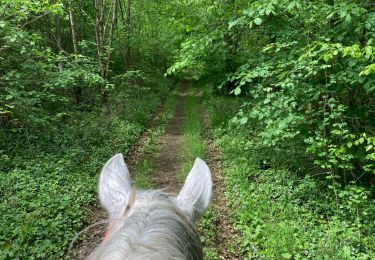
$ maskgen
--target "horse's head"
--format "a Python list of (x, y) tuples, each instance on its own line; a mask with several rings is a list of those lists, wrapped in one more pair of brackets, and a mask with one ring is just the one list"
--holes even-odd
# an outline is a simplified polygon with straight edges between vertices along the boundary
[(210, 170), (204, 161), (197, 158), (187, 178), (183, 187), (177, 196), (165, 193), (160, 190), (137, 190), (132, 186), (129, 172), (121, 154), (117, 154), (106, 163), (101, 172), (99, 184), (99, 196), (101, 204), (107, 211), (109, 215), (109, 225), (106, 236), (102, 244), (90, 255), (89, 259), (202, 259), (202, 251), (199, 238), (193, 224), (203, 213), (207, 208), (211, 199), (212, 183)]

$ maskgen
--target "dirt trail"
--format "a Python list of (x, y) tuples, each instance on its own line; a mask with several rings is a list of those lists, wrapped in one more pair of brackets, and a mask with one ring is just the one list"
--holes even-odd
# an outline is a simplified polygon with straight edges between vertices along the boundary
[(183, 185), (178, 179), (178, 174), (181, 169), (181, 160), (180, 156), (182, 145), (182, 126), (184, 119), (184, 106), (189, 84), (188, 82), (182, 82), (177, 105), (174, 115), (172, 119), (167, 126), (165, 134), (160, 137), (158, 141), (160, 146), (161, 146), (160, 153), (156, 158), (155, 165), (156, 171), (153, 175), (153, 182), (156, 188), (163, 188), (166, 192), (177, 193)]
[[(182, 131), (182, 125), (184, 118), (184, 103), (189, 83), (182, 81), (179, 93), (178, 103), (173, 117), (169, 123), (164, 134), (158, 138), (158, 142), (161, 147), (159, 154), (154, 156), (155, 170), (152, 182), (156, 188), (163, 188), (166, 192), (177, 193), (182, 186), (177, 177), (181, 165), (180, 158)], [(75, 256), (69, 258), (73, 260), (83, 260), (99, 245), (105, 233), (107, 225), (103, 224), (90, 229), (82, 234), (83, 240), (77, 242), (73, 249)], [(144, 155), (142, 153), (150, 132), (146, 130), (139, 138), (131, 151), (124, 157), (131, 176), (135, 173), (138, 163), (142, 161)], [(97, 203), (87, 208), (88, 213), (87, 226), (105, 220), (107, 217), (106, 211)], [(155, 114), (155, 118), (165, 110), (164, 103)], [(151, 129), (155, 126), (155, 119), (148, 128)]]
[[(156, 188), (164, 188), (167, 192), (177, 193), (181, 189), (182, 185), (177, 176), (181, 169), (181, 165), (182, 135), (182, 125), (185, 119), (184, 110), (185, 101), (188, 91), (190, 82), (183, 82), (180, 89), (178, 102), (175, 113), (166, 130), (166, 133), (159, 138), (158, 142), (161, 147), (160, 154), (156, 157), (155, 165), (156, 171), (153, 175), (153, 182)], [(213, 187), (213, 198), (212, 205), (218, 214), (217, 219), (217, 226), (216, 249), (221, 259), (230, 260), (241, 259), (241, 257), (229, 250), (228, 245), (231, 245), (238, 236), (232, 227), (230, 210), (227, 206), (227, 202), (225, 196), (225, 185), (220, 160), (219, 152), (215, 146), (208, 128), (205, 132), (206, 152), (207, 163), (212, 173)], [(203, 117), (205, 111), (201, 110), (202, 120), (205, 126), (207, 125), (207, 118)]]
[[(174, 115), (168, 124), (165, 133), (158, 138), (158, 144), (160, 147), (158, 154), (152, 156), (154, 161), (154, 171), (152, 177), (152, 181), (155, 188), (162, 188), (171, 193), (176, 193), (181, 189), (182, 184), (178, 179), (178, 174), (181, 169), (182, 130), (182, 126), (184, 119), (184, 106), (190, 82), (181, 82), (178, 101)], [(219, 216), (217, 218), (217, 227), (218, 233), (216, 239), (216, 247), (221, 259), (241, 259), (228, 250), (228, 246), (236, 235), (232, 228), (230, 221), (230, 213), (224, 195), (225, 189), (218, 152), (210, 138), (210, 133), (206, 130), (207, 157), (207, 162), (211, 170), (214, 184), (213, 200), (212, 204)], [(85, 233), (85, 237), (83, 241), (77, 243), (75, 250), (76, 256), (70, 259), (82, 260), (99, 245), (107, 226), (105, 224), (91, 229)], [(139, 139), (138, 143), (134, 147), (132, 151), (126, 156), (126, 161), (131, 175), (135, 170), (137, 165), (142, 159), (142, 150), (148, 138), (148, 130)], [(87, 223), (91, 224), (106, 219), (106, 212), (98, 205), (94, 205), (88, 209), (90, 213)], [(163, 105), (158, 113), (162, 113), (164, 108)], [(205, 124), (207, 119), (203, 119)], [(151, 128), (155, 125), (151, 124)]]

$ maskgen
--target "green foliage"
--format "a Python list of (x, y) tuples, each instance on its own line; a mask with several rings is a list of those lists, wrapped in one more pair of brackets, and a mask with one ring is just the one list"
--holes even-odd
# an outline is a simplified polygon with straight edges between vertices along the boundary
[[(205, 106), (208, 112), (208, 121), (214, 129), (216, 142), (223, 152), (225, 175), (225, 182), (227, 186), (227, 196), (232, 208), (235, 227), (242, 234), (243, 238), (238, 245), (245, 259), (373, 259), (375, 255), (374, 232), (373, 225), (375, 209), (373, 197), (369, 194), (373, 194), (373, 188), (360, 186), (354, 182), (343, 185), (338, 182), (336, 177), (328, 180), (320, 178), (316, 173), (314, 168), (305, 169), (303, 175), (296, 175), (284, 162), (292, 158), (289, 153), (282, 155), (285, 151), (279, 153), (277, 149), (265, 149), (261, 139), (244, 127), (232, 123), (224, 124), (217, 123), (218, 114), (224, 113), (222, 104), (230, 104), (235, 107), (235, 103), (228, 98), (218, 97), (206, 97)], [(326, 185), (334, 181), (335, 185)]]
[(147, 159), (143, 159), (137, 166), (136, 172), (136, 176), (134, 182), (137, 188), (138, 187), (144, 189), (148, 189), (152, 188), (151, 175), (155, 167), (153, 162)]
[(85, 214), (82, 207), (95, 201), (94, 193), (96, 186), (94, 179), (93, 168), (97, 170), (93, 163), (83, 165), (85, 169), (91, 171), (91, 175), (87, 174), (83, 175), (81, 165), (77, 165), (72, 159), (66, 158), (72, 155), (68, 154), (63, 157), (45, 156), (34, 161), (28, 161), (27, 165), (20, 165), (26, 169), (15, 169), (7, 174), (1, 172), (3, 176), (0, 183), (2, 200), (0, 204), (1, 212), (1, 224), (0, 243), (2, 248), (0, 258), (4, 259), (25, 258), (61, 258), (66, 254), (65, 250), (74, 234), (81, 226), (84, 221)]
[(373, 178), (374, 166), (373, 154), (374, 122), (375, 113), (374, 106), (375, 13), (372, 5), (365, 1), (320, 1), (316, 2), (276, 0), (268, 1), (263, 0), (247, 1), (238, 0), (233, 2), (222, 1), (199, 3), (194, 7), (201, 11), (199, 18), (192, 22), (190, 33), (185, 37), (177, 60), (168, 73), (188, 72), (212, 85), (227, 94), (246, 97), (241, 108), (233, 118), (232, 123), (248, 128), (249, 135), (259, 138), (264, 150), (274, 148), (282, 157), (287, 151), (293, 159), (288, 161), (290, 167), (299, 172), (315, 167), (317, 172), (322, 172), (329, 178), (345, 185), (352, 181), (367, 183)]
[(217, 249), (215, 244), (218, 232), (216, 224), (217, 222), (217, 217), (219, 216), (219, 212), (212, 208), (210, 208), (202, 217), (202, 219), (200, 220), (198, 228), (200, 232), (203, 246), (204, 254), (204, 259), (212, 260), (216, 260), (220, 259), (219, 255), (218, 254)]
[[(3, 0), (0, 6), (0, 193), (1, 224), (0, 235), (1, 258), (61, 258), (69, 240), (84, 221), (84, 207), (94, 201), (95, 175), (106, 159), (118, 151), (126, 152), (147, 125), (166, 90), (166, 83), (159, 77), (163, 74), (199, 79), (212, 87), (207, 96), (209, 120), (228, 161), (227, 181), (238, 227), (246, 236), (240, 248), (248, 258), (374, 259), (374, 205), (375, 139), (374, 135), (375, 101), (375, 14), (373, 4), (366, 0), (350, 1), (255, 0), (215, 1), (132, 1), (131, 17), (126, 17), (126, 1), (119, 1), (118, 17), (110, 46), (108, 21), (101, 56), (95, 23), (95, 9), (92, 1), (69, 1)], [(204, 155), (198, 98), (190, 92), (186, 99), (185, 110), (189, 123), (184, 122), (184, 172), (188, 171), (191, 162), (195, 157)], [(153, 165), (145, 161), (140, 171), (146, 176)], [(130, 70), (125, 63), (127, 46), (131, 47)], [(167, 102), (167, 109), (175, 105), (176, 97)], [(161, 121), (168, 120), (173, 113), (162, 114)], [(207, 257), (217, 258), (214, 251), (208, 251)], [(218, 93), (235, 96), (231, 98), (218, 97)], [(163, 129), (162, 123), (150, 143)], [(107, 0), (107, 10), (112, 10)]]
[[(48, 135), (35, 137), (30, 136), (31, 140), (24, 149), (20, 149), (15, 153), (1, 151), (0, 206), (1, 212), (0, 237), (1, 251), (0, 258), (4, 259), (23, 258), (37, 258), (60, 259), (66, 255), (68, 246), (75, 233), (80, 230), (85, 222), (86, 216), (85, 208), (96, 201), (97, 191), (97, 176), (105, 161), (112, 155), (118, 152), (127, 153), (145, 127), (168, 89), (165, 81), (156, 85), (140, 88), (128, 86), (119, 96), (110, 99), (113, 106), (111, 115), (104, 114), (100, 111), (85, 113), (77, 112), (66, 118), (55, 128), (44, 128)], [(8, 151), (12, 151), (13, 142), (3, 144)], [(142, 98), (137, 99), (134, 95), (135, 89)], [(135, 113), (140, 110), (144, 113), (142, 117)]]
[[(106, 28), (103, 42), (99, 42), (95, 20), (96, 12), (93, 1), (69, 1), (5, 0), (0, 3), (0, 173), (0, 259), (7, 259), (60, 259), (67, 254), (66, 249), (75, 232), (81, 229), (86, 219), (85, 206), (95, 203), (97, 174), (105, 161), (116, 152), (126, 153), (149, 123), (162, 99), (166, 95), (168, 82), (161, 78), (167, 66), (171, 64), (172, 54), (178, 45), (179, 35), (169, 30), (180, 26), (170, 15), (171, 5), (139, 1), (132, 2), (131, 17), (125, 17), (126, 1), (118, 1), (117, 18), (111, 45), (110, 40), (110, 21), (106, 20)], [(129, 45), (131, 51), (130, 67), (124, 72), (124, 45)], [(153, 165), (146, 161), (140, 170), (146, 175)], [(106, 18), (112, 9), (110, 1), (104, 1), (107, 8)], [(130, 29), (126, 28), (126, 18), (130, 18)], [(169, 112), (162, 120), (172, 117)], [(173, 105), (175, 101), (167, 101)]]

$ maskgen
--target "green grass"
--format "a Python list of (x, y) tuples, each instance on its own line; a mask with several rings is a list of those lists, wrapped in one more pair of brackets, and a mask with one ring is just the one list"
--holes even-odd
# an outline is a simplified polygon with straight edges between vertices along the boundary
[[(206, 149), (203, 134), (203, 127), (201, 117), (201, 106), (200, 101), (197, 95), (196, 89), (191, 86), (185, 99), (184, 110), (185, 115), (182, 127), (182, 158), (181, 162), (182, 164), (181, 171), (179, 175), (179, 180), (184, 181), (194, 162), (197, 157), (204, 159)], [(217, 215), (213, 207), (210, 207), (208, 211), (203, 215), (198, 225), (198, 228), (200, 232), (203, 245), (204, 259), (213, 260), (219, 259), (219, 256), (215, 247), (215, 241), (217, 232), (217, 228), (215, 224)]]
[(148, 137), (142, 149), (141, 161), (137, 165), (135, 172), (134, 182), (137, 188), (149, 189), (154, 187), (152, 180), (152, 175), (155, 170), (155, 156), (157, 156), (160, 150), (160, 146), (158, 142), (158, 138), (165, 133), (165, 129), (169, 122), (173, 117), (176, 107), (178, 101), (177, 90), (173, 89), (167, 98), (164, 109), (158, 116), (155, 120), (153, 128), (149, 130)]
[(180, 180), (184, 181), (192, 166), (194, 161), (198, 157), (204, 159), (205, 155), (205, 146), (203, 138), (203, 128), (201, 120), (201, 116), (200, 105), (195, 89), (190, 88), (186, 97), (184, 105), (184, 116), (185, 116), (182, 127), (182, 150), (181, 154), (182, 158), (182, 169), (179, 176)]
[(154, 186), (150, 177), (155, 168), (154, 162), (148, 159), (143, 159), (137, 166), (136, 171), (136, 175), (134, 179), (134, 182), (137, 188), (148, 189), (152, 188)]

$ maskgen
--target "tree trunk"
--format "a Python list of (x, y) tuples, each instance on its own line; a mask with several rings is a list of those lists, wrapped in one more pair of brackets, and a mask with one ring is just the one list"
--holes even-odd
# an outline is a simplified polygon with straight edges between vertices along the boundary
[(128, 71), (129, 68), (131, 64), (131, 51), (130, 47), (131, 31), (131, 0), (127, 0), (126, 18), (125, 23), (125, 55), (124, 68), (125, 72)]
[(78, 53), (77, 40), (75, 26), (74, 18), (73, 14), (72, 5), (72, 1), (70, 0), (68, 0), (68, 10), (69, 14), (70, 28), (72, 37), (73, 49), (75, 55), (79, 54)]
[(115, 28), (117, 20), (117, 0), (112, 0), (112, 14), (111, 25), (109, 33), (108, 47), (108, 51), (106, 64), (105, 73), (105, 78), (109, 79), (109, 68), (112, 57), (112, 51), (113, 35)]
[[(73, 48), (75, 59), (76, 60), (77, 59), (78, 51), (77, 38), (76, 34), (74, 18), (72, 6), (72, 1), (70, 0), (68, 0), (68, 11), (69, 15), (70, 27), (72, 39)], [(79, 84), (74, 87), (74, 94), (77, 107), (78, 106), (80, 106), (82, 97), (82, 88)]]
[[(94, 5), (95, 3), (96, 19), (96, 26), (95, 30), (96, 34), (97, 50), (98, 58), (101, 69), (101, 75), (104, 79), (105, 77), (105, 71), (106, 65), (105, 63), (103, 50), (104, 40), (105, 35), (104, 34), (104, 28), (105, 10), (106, 0), (95, 0)], [(101, 97), (101, 101), (102, 105), (107, 106), (108, 102), (107, 95), (106, 93), (104, 84), (100, 84), (99, 87), (99, 93)]]
[[(109, 74), (110, 64), (112, 57), (112, 52), (113, 36), (116, 25), (117, 19), (117, 0), (112, 0), (110, 10), (108, 11), (108, 15), (111, 14), (111, 17), (106, 18), (107, 13), (106, 10), (106, 0), (95, 0), (96, 20), (96, 36), (98, 57), (101, 68), (101, 75), (104, 79), (108, 80), (110, 75)], [(101, 101), (102, 105), (106, 107), (109, 112), (108, 99), (108, 94), (103, 83), (99, 86), (99, 90), (101, 97)], [(107, 26), (108, 22), (110, 27), (109, 29), (108, 38), (107, 53), (105, 53), (105, 45)]]
[[(85, 38), (85, 33), (84, 28), (85, 22), (84, 11), (83, 0), (79, 0), (78, 3), (78, 7), (80, 11), (79, 12), (79, 40), (77, 41), (81, 42), (84, 41), (86, 37)], [(85, 54), (85, 50), (84, 48), (79, 51), (83, 54)]]
[[(57, 53), (60, 53), (63, 49), (62, 50), (61, 32), (61, 20), (59, 15), (57, 14), (54, 15), (56, 27), (55, 34), (56, 41), (57, 47)], [(64, 70), (64, 67), (62, 62), (60, 60), (58, 63), (58, 68), (60, 72)]]
[(104, 23), (105, 15), (106, 7), (105, 9), (106, 4), (106, 0), (95, 0), (96, 20), (96, 32), (97, 52), (99, 61), (101, 68), (101, 76), (104, 77), (104, 72), (105, 64), (103, 51), (104, 39), (105, 35), (104, 34)]

